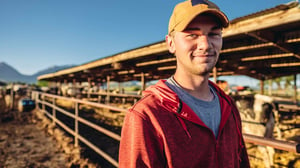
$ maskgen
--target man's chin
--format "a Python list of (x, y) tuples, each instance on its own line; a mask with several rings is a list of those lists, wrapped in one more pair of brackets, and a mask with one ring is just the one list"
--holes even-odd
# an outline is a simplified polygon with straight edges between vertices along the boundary
[(193, 73), (200, 76), (205, 76), (209, 75), (212, 70), (208, 69), (204, 69), (206, 70), (199, 70), (196, 72)]

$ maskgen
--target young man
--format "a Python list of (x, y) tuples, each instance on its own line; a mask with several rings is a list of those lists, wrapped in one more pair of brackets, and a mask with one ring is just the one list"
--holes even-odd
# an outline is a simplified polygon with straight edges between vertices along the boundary
[(155, 85), (147, 89), (144, 93), (144, 97), (130, 109), (125, 118), (121, 137), (119, 156), (119, 164), (120, 168), (146, 167), (157, 168), (167, 167), (172, 168), (225, 168), (250, 167), (247, 153), (241, 131), (241, 122), (239, 112), (229, 97), (220, 89), (216, 85), (209, 81), (209, 74), (217, 62), (222, 45), (222, 28), (228, 26), (229, 22), (225, 14), (219, 10), (217, 6), (211, 2), (203, 0), (188, 0), (178, 4), (175, 8), (169, 22), (169, 33), (166, 37), (166, 43), (168, 44), (169, 52), (174, 54), (177, 60), (177, 66), (175, 74), (167, 80), (161, 80)]

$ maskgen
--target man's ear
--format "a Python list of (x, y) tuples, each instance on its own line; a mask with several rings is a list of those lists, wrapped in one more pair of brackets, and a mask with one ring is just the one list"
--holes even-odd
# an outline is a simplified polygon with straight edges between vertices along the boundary
[(174, 38), (173, 39), (170, 35), (166, 35), (166, 38), (165, 38), (169, 52), (173, 54), (175, 53), (175, 49)]

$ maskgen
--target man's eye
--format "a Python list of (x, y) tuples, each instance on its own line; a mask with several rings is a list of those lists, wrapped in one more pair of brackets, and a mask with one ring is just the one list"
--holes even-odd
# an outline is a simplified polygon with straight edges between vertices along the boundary
[(214, 37), (220, 37), (221, 35), (221, 33), (209, 33), (209, 36)]
[(198, 37), (198, 35), (194, 34), (190, 34), (187, 36), (194, 38)]

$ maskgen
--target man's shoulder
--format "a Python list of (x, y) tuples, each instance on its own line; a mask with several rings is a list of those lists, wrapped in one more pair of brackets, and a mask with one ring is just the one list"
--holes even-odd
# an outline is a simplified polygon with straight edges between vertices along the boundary
[(156, 109), (162, 106), (160, 105), (158, 97), (154, 94), (148, 94), (144, 96), (131, 107), (130, 110), (142, 112), (142, 111), (146, 111), (152, 109)]

